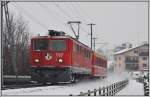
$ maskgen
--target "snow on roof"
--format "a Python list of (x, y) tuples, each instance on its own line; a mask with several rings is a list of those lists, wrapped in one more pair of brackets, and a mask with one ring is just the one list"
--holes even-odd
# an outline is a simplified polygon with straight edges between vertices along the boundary
[(125, 49), (124, 49), (120, 51), (114, 53), (114, 55), (120, 54), (128, 51), (134, 48), (127, 48)]
[(127, 48), (120, 51), (114, 53), (114, 55), (120, 54), (131, 50), (144, 45), (146, 44), (142, 44), (137, 46), (136, 46), (132, 48)]

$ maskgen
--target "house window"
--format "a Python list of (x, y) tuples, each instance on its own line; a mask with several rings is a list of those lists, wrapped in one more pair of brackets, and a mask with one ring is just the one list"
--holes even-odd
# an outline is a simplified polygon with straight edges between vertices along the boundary
[(119, 57), (119, 60), (121, 60), (121, 57)]
[(134, 53), (137, 54), (138, 52), (138, 50), (134, 50)]
[(143, 67), (147, 67), (147, 64), (143, 64)]
[(130, 57), (131, 62), (133, 59), (133, 57)]
[(138, 66), (138, 64), (134, 64), (134, 67), (137, 68)]
[(147, 57), (143, 57), (143, 60), (147, 60)]
[(121, 64), (119, 64), (119, 67), (121, 67)]

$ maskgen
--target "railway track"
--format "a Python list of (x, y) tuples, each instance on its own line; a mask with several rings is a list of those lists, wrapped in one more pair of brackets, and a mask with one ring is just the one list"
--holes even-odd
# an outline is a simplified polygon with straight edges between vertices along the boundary
[[(6, 83), (2, 86), (2, 90), (13, 89), (25, 88), (29, 88), (34, 87), (32, 88), (37, 87), (50, 86), (56, 86), (54, 85), (61, 86), (65, 86), (66, 84), (69, 85), (74, 85), (80, 82), (85, 82), (88, 80), (86, 79), (82, 79), (82, 80), (71, 83), (72, 82), (61, 82), (56, 84), (46, 83), (45, 84), (41, 83), (37, 83), (33, 81), (28, 81), (22, 82), (24, 81), (18, 82), (13, 82), (15, 81), (11, 82), (4, 82)], [(95, 79), (90, 79), (93, 80), (97, 80)]]
[(10, 84), (6, 84), (2, 86), (2, 90), (13, 89), (26, 88), (37, 87), (50, 86), (56, 86), (54, 85), (61, 86), (65, 86), (66, 84), (71, 85), (76, 84), (74, 83), (59, 83), (55, 84), (47, 83), (42, 84), (44, 83), (39, 83), (27, 82), (29, 83), (17, 84), (12, 84), (12, 83)]
[(11, 85), (4, 85), (2, 86), (2, 90), (12, 89), (25, 88), (37, 87), (44, 86), (48, 86), (48, 84), (36, 83), (28, 83), (26, 84), (21, 84), (13, 85), (15, 84)]

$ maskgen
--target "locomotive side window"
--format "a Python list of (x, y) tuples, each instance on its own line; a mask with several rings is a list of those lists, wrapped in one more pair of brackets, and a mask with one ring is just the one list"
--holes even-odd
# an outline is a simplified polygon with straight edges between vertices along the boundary
[(48, 50), (48, 43), (49, 41), (45, 39), (37, 39), (33, 41), (33, 46), (34, 50)]
[(66, 49), (66, 41), (64, 40), (50, 40), (50, 50), (55, 51), (65, 51)]

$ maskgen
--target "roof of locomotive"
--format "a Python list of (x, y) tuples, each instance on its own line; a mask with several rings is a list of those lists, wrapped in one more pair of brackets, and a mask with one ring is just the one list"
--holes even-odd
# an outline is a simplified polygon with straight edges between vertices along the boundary
[(70, 39), (79, 43), (86, 47), (88, 49), (92, 51), (93, 52), (93, 50), (91, 50), (91, 48), (90, 47), (86, 45), (74, 38), (68, 35), (60, 36), (52, 36), (49, 35), (45, 36), (35, 36), (30, 39), (45, 39), (43, 38), (47, 39), (51, 39), (49, 38), (54, 39)]

